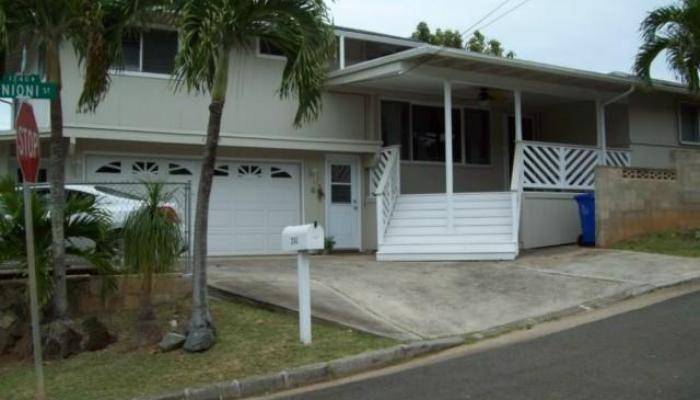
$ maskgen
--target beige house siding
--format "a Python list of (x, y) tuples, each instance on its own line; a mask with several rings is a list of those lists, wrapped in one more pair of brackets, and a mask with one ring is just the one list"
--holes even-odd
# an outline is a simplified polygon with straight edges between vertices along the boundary
[[(317, 138), (345, 140), (365, 140), (365, 96), (356, 94), (326, 93), (323, 100), (323, 111), (318, 120), (297, 129), (292, 126), (297, 104), (293, 99), (279, 100), (278, 91), (284, 61), (258, 57), (250, 53), (234, 53), (231, 65), (229, 86), (222, 125), (222, 136), (234, 135), (312, 139)], [(64, 78), (64, 122), (69, 127), (103, 127), (171, 133), (204, 134), (208, 116), (208, 98), (203, 95), (188, 94), (184, 91), (173, 92), (173, 82), (166, 76), (157, 77), (116, 73), (112, 75), (112, 84), (106, 97), (95, 114), (77, 114), (75, 107), (81, 86), (81, 78), (74, 53), (66, 47), (62, 52), (62, 59)]]
[(700, 146), (682, 145), (679, 140), (678, 115), (678, 104), (684, 98), (676, 95), (655, 92), (634, 94), (630, 97), (629, 114), (630, 138), (630, 146), (632, 150), (632, 166), (636, 167), (657, 168), (669, 168), (673, 166), (671, 152), (676, 149), (691, 149), (700, 150)]

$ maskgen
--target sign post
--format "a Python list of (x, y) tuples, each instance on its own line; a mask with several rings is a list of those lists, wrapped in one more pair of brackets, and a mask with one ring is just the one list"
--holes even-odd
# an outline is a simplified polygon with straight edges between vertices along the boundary
[(18, 110), (16, 122), (16, 152), (18, 161), (21, 168), (23, 179), (23, 195), (26, 241), (27, 262), (29, 286), (33, 352), (37, 388), (36, 389), (36, 400), (45, 400), (44, 378), (42, 360), (42, 351), (40, 338), (39, 307), (37, 287), (33, 218), (32, 214), (30, 185), (36, 182), (39, 169), (40, 152), (39, 133), (32, 106), (26, 102), (21, 102)]

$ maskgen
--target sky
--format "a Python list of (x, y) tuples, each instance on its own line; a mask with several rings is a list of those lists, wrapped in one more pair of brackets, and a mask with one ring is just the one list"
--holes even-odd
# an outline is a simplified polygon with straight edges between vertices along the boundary
[[(614, 71), (630, 72), (640, 43), (639, 25), (649, 11), (662, 6), (673, 4), (674, 0), (510, 0), (479, 26), (484, 25), (522, 3), (521, 6), (482, 30), (485, 36), (499, 39), (506, 48), (515, 51), (517, 58), (606, 73)], [(368, 30), (404, 37), (410, 36), (418, 22), (425, 21), (433, 30), (437, 28), (465, 30), (506, 0), (336, 0), (330, 6), (332, 16), (336, 25)], [(666, 69), (665, 60), (656, 60), (652, 73), (653, 77), (660, 79), (675, 80), (674, 75)]]

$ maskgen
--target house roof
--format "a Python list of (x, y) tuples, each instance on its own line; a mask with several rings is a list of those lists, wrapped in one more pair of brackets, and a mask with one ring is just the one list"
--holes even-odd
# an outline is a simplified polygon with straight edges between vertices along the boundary
[[(619, 72), (603, 73), (519, 59), (513, 59), (482, 54), (465, 50), (431, 45), (420, 41), (343, 27), (335, 27), (339, 33), (362, 35), (364, 39), (387, 43), (402, 44), (412, 48), (394, 54), (367, 61), (334, 71), (329, 74), (329, 84), (349, 82), (351, 76), (371, 78), (369, 71), (373, 70), (377, 72), (388, 65), (398, 63), (413, 63), (411, 69), (419, 67), (439, 67), (479, 73), (486, 73), (507, 78), (516, 78), (584, 88), (609, 92), (625, 90), (632, 86), (645, 85), (647, 84), (634, 75)], [(685, 85), (677, 82), (661, 80), (653, 80), (653, 89), (662, 91), (683, 94), (690, 94)], [(386, 72), (385, 67), (382, 74)]]

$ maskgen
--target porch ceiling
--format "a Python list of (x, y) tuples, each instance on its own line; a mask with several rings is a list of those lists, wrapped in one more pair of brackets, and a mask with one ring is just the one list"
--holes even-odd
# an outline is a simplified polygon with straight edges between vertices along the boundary
[[(470, 87), (475, 88), (486, 87), (511, 91), (516, 89), (529, 93), (535, 93), (582, 99), (600, 99), (605, 100), (627, 90), (635, 84), (634, 80), (614, 75), (596, 73), (525, 61), (500, 58), (472, 53), (456, 49), (449, 49), (433, 46), (424, 46), (354, 65), (344, 69), (332, 72), (329, 76), (328, 85), (337, 88), (409, 92), (439, 95), (442, 91), (441, 80), (450, 80), (455, 88), (455, 95), (460, 96), (459, 91), (468, 91)], [(680, 88), (666, 88), (678, 92)]]

